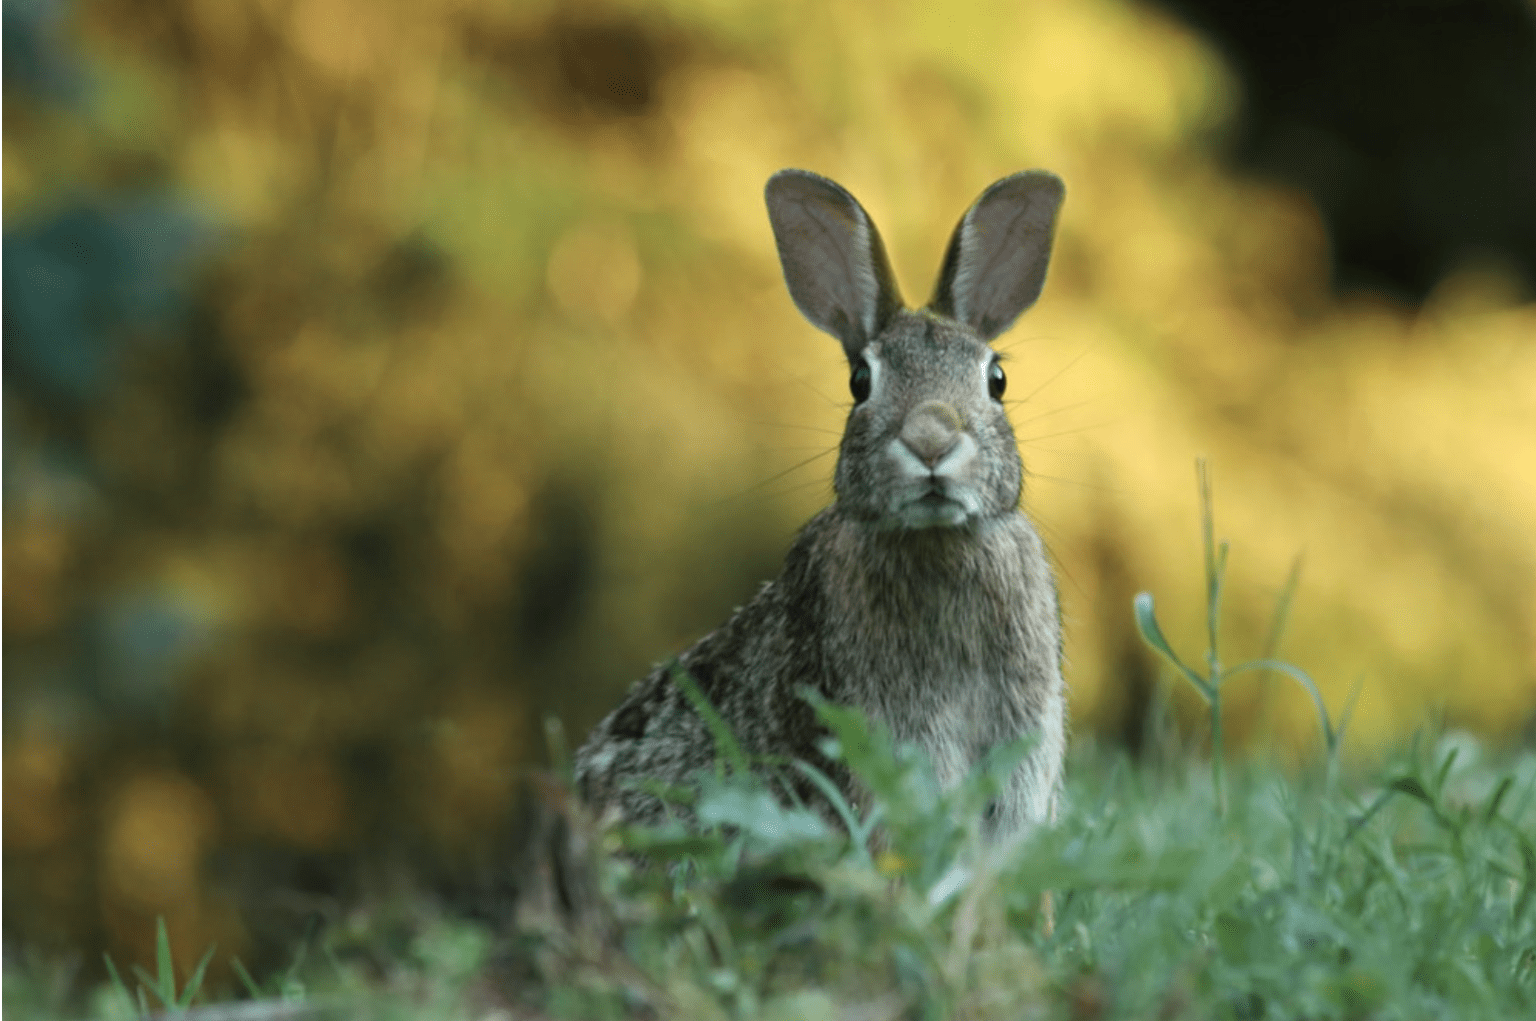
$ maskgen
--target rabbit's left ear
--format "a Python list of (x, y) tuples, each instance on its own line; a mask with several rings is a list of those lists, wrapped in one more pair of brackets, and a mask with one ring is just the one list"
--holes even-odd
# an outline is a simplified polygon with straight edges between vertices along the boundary
[(953, 234), (929, 308), (967, 325), (988, 341), (1006, 330), (1040, 295), (1046, 275), (1058, 214), (1065, 188), (1058, 176), (1034, 169), (1007, 177), (990, 186), (962, 217)]

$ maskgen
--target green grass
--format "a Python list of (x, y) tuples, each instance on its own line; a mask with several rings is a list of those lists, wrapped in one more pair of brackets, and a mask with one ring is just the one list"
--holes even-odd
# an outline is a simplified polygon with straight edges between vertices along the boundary
[[(1210, 704), (1213, 756), (1202, 758), (1162, 731), (1148, 766), (1083, 740), (1074, 748), (1060, 823), (1005, 849), (981, 839), (984, 805), (1028, 743), (999, 750), (956, 790), (941, 791), (929, 762), (842, 706), (816, 704), (840, 755), (875, 795), (865, 815), (839, 800), (840, 829), (808, 809), (782, 804), (686, 675), (676, 674), (720, 744), (719, 767), (692, 790), (666, 792), (688, 803), (700, 825), (671, 824), (599, 832), (556, 787), (546, 796), (557, 824), (541, 858), (545, 878), (496, 931), (411, 904), (374, 911), (296, 948), (292, 965), (259, 984), (241, 971), (246, 996), (277, 1007), (307, 1005), (332, 1017), (629, 1019), (1164, 1018), (1448, 1019), (1536, 1017), (1536, 753), (1487, 751), (1467, 734), (1427, 732), (1370, 768), (1345, 773), (1338, 755), (1349, 713), (1335, 726), (1309, 676), (1269, 657), (1226, 669), (1217, 651), (1225, 544), (1217, 545), (1202, 471), (1210, 645), (1201, 671), (1187, 666), (1163, 638), (1147, 594), (1134, 607), (1144, 636)], [(1290, 772), (1253, 760), (1226, 763), (1220, 744), (1221, 686), (1237, 675), (1271, 669), (1304, 685), (1316, 700), (1325, 753), (1313, 768)], [(136, 998), (115, 974), (92, 1002), (94, 1017), (134, 1017), (157, 999), (183, 1006), (198, 993), (202, 965), (179, 992), (166, 950), (155, 976), (140, 972)], [(5, 1007), (19, 1017), (49, 1014), (48, 983), (6, 964)], [(1282, 622), (1295, 588), (1294, 571), (1275, 617)], [(1054, 928), (1041, 909), (1047, 890), (1054, 900)]]
[[(1326, 773), (1296, 778), (1250, 764), (1231, 777), (1225, 814), (1206, 770), (1149, 774), (1110, 753), (1086, 749), (1073, 761), (1070, 806), (1061, 824), (1007, 854), (994, 854), (976, 838), (983, 781), (941, 796), (924, 764), (872, 739), (862, 774), (876, 785), (891, 844), (874, 857), (836, 837), (810, 837), (814, 816), (793, 825), (728, 783), (706, 782), (698, 811), (737, 830), (703, 841), (676, 830), (675, 855), (653, 830), (643, 840), (648, 852), (689, 874), (619, 868), (611, 881), (622, 923), (624, 956), (647, 981), (629, 986), (619, 973), (560, 958), (543, 976), (566, 1017), (628, 1017), (635, 1000), (649, 1003), (662, 1016), (732, 1017), (849, 1016), (860, 1003), (885, 1002), (890, 1017), (1211, 1017), (1258, 1018), (1522, 1017), (1536, 1012), (1536, 854), (1536, 761), (1529, 756), (1494, 767), (1467, 737), (1448, 736), (1409, 747), (1351, 794), (1328, 794)], [(1056, 891), (1055, 933), (1045, 934), (1038, 907), (1044, 890)], [(833, 723), (845, 744), (866, 741), (867, 733), (851, 715)]]
[(156, 973), (151, 975), (136, 965), (131, 971), (139, 980), (132, 994), (109, 954), (103, 958), (113, 991), (117, 998), (116, 1006), (106, 1006), (107, 1011), (131, 1016), (150, 1014), (152, 999), (158, 1011), (185, 1011), (199, 994), (208, 965), (214, 954), (216, 947), (208, 948), (178, 993), (172, 953), (163, 917), (157, 919), (156, 940)]
[[(1074, 752), (1063, 819), (1006, 854), (987, 848), (978, 837), (986, 777), (944, 795), (921, 758), (893, 748), (849, 713), (831, 720), (847, 748), (858, 747), (889, 843), (872, 851), (831, 830), (812, 813), (778, 807), (763, 788), (742, 774), (706, 779), (695, 808), (714, 827), (697, 834), (677, 826), (628, 831), (622, 839), (651, 856), (649, 868), (609, 854), (595, 855), (591, 900), (574, 911), (526, 912), (510, 933), (421, 912), (404, 924), (358, 922), (318, 937), (299, 968), (263, 979), (264, 999), (326, 1006), (336, 1016), (471, 1018), (498, 1004), (512, 1017), (617, 1018), (1510, 1018), (1536, 1015), (1536, 755), (1492, 756), (1465, 735), (1426, 736), (1365, 775), (1341, 777), (1330, 793), (1325, 769), (1298, 776), (1253, 763), (1238, 763), (1226, 778), (1227, 811), (1220, 813), (1207, 763), (1147, 770), (1090, 743)], [(29, 999), (28, 977), (7, 971), (6, 1008), (14, 1016), (49, 1016)], [(137, 1013), (108, 985), (93, 1002), (92, 1017), (130, 1017)], [(1054, 890), (1056, 930), (1043, 929), (1039, 896)], [(140, 981), (176, 996), (161, 974)]]

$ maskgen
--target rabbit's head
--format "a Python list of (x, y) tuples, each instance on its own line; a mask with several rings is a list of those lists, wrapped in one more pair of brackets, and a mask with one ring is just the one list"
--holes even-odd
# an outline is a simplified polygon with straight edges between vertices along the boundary
[(1009, 327), (1041, 294), (1064, 187), (1058, 177), (1042, 171), (1025, 171), (992, 184), (962, 217), (952, 236), (933, 298), (923, 310), (905, 308), (876, 228), (860, 204), (835, 182), (802, 170), (783, 170), (768, 180), (766, 199), (788, 289), (804, 317), (841, 341), (848, 359), (854, 404), (846, 424), (834, 483), (841, 511), (881, 528), (918, 529), (974, 526), (1018, 509), (1023, 469), (1002, 400), (1007, 378), (989, 341)]

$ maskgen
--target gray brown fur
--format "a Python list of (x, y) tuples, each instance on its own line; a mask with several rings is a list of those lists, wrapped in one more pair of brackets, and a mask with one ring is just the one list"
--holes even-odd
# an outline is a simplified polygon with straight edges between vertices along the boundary
[[(930, 306), (913, 312), (902, 304), (877, 231), (857, 202), (835, 183), (803, 171), (782, 171), (767, 184), (769, 210), (790, 294), (809, 321), (840, 339), (852, 367), (868, 366), (869, 395), (849, 412), (834, 479), (836, 501), (806, 524), (787, 555), (782, 574), (679, 659), (751, 755), (805, 759), (825, 769), (855, 803), (861, 795), (846, 771), (825, 760), (817, 746), (824, 733), (799, 690), (807, 686), (832, 701), (857, 707), (930, 755), (943, 785), (958, 782), (988, 749), (1036, 732), (1040, 739), (1000, 794), (992, 819), (1000, 835), (1017, 832), (1053, 814), (1066, 742), (1059, 611), (1053, 577), (1038, 534), (1019, 508), (1024, 470), (1003, 404), (988, 391), (995, 355), (988, 346), (1041, 292), (1063, 188), (1056, 177), (1036, 170), (1006, 178), (985, 191), (956, 227)], [(715, 760), (710, 733), (664, 666), (637, 683), (620, 706), (597, 726), (576, 757), (578, 787), (590, 801), (638, 822), (658, 817), (662, 803), (634, 786), (643, 777), (684, 784)]]

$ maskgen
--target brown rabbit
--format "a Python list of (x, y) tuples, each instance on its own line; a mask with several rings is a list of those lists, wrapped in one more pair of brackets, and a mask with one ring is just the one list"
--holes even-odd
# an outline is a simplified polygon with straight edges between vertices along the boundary
[[(841, 341), (850, 365), (852, 398), (835, 473), (836, 501), (807, 523), (790, 549), (781, 575), (679, 658), (750, 755), (808, 761), (827, 771), (852, 802), (861, 794), (853, 780), (817, 750), (824, 732), (800, 690), (807, 686), (834, 702), (857, 707), (901, 740), (924, 748), (946, 787), (959, 781), (988, 749), (1034, 733), (1039, 739), (988, 810), (993, 833), (1006, 836), (1053, 814), (1066, 742), (1060, 620), (1054, 579), (1039, 537), (1020, 507), (1023, 466), (1002, 400), (1007, 377), (990, 345), (1042, 291), (1064, 186), (1043, 170), (1018, 173), (991, 185), (959, 221), (946, 254), (933, 298), (924, 309), (908, 310), (900, 297), (880, 238), (863, 207), (838, 184), (803, 170), (783, 170), (768, 180), (766, 199), (787, 286), (804, 317)], [(575, 760), (579, 788), (595, 806), (613, 806), (633, 822), (658, 818), (663, 803), (635, 785), (643, 777), (680, 784), (714, 762), (716, 751), (708, 729), (665, 666), (636, 683), (624, 701), (597, 726)]]

